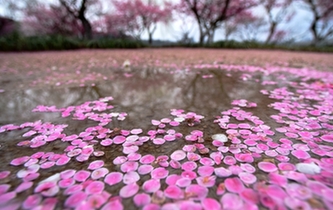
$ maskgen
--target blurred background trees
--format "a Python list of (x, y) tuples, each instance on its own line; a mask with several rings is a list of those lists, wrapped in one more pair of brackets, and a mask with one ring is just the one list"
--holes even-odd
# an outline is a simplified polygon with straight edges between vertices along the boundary
[[(157, 29), (166, 28), (176, 33), (175, 28), (182, 28), (184, 33), (173, 37), (180, 37), (177, 43), (192, 43), (195, 39), (199, 45), (210, 44), (219, 40), (253, 41), (265, 44), (276, 44), (295, 41), (310, 43), (314, 45), (332, 44), (333, 36), (333, 0), (327, 0), (0, 0), (0, 37), (8, 36), (15, 32), (27, 36), (58, 35), (85, 40), (92, 40), (100, 38), (125, 38), (135, 40), (146, 40), (149, 44), (153, 43)], [(296, 28), (290, 24), (298, 14), (307, 14)], [(159, 39), (164, 39), (163, 35), (159, 34)]]

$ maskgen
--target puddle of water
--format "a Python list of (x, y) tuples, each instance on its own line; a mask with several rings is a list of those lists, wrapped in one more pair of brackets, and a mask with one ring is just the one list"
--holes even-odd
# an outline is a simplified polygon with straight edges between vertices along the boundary
[[(279, 113), (268, 106), (276, 101), (261, 93), (262, 89), (271, 90), (288, 85), (293, 77), (283, 80), (278, 80), (273, 72), (271, 75), (254, 73), (248, 74), (211, 69), (199, 71), (176, 71), (172, 73), (154, 69), (146, 69), (124, 77), (123, 73), (116, 75), (112, 80), (97, 83), (92, 86), (41, 89), (7, 90), (1, 94), (0, 105), (0, 125), (13, 124), (19, 125), (26, 122), (34, 122), (40, 120), (44, 123), (49, 122), (55, 125), (67, 125), (63, 132), (68, 136), (74, 134), (81, 135), (86, 129), (95, 128), (89, 134), (93, 140), (81, 140), (76, 144), (71, 140), (66, 142), (58, 140), (49, 142), (40, 148), (18, 147), (17, 144), (33, 137), (21, 137), (30, 130), (26, 128), (13, 131), (0, 133), (0, 158), (5, 164), (0, 165), (0, 171), (10, 170), (11, 174), (6, 178), (0, 180), (0, 184), (10, 184), (8, 191), (14, 190), (22, 181), (15, 176), (23, 167), (15, 167), (8, 164), (15, 158), (25, 156), (30, 156), (39, 151), (51, 152), (62, 155), (69, 145), (76, 146), (81, 143), (93, 145), (94, 151), (104, 151), (104, 156), (91, 156), (88, 161), (81, 162), (76, 161), (74, 156), (68, 164), (39, 170), (40, 176), (33, 180), (33, 187), (17, 194), (16, 198), (8, 202), (14, 205), (23, 201), (32, 194), (40, 181), (44, 179), (67, 169), (86, 170), (91, 162), (97, 160), (103, 160), (108, 171), (122, 171), (121, 167), (112, 161), (117, 157), (126, 156), (132, 153), (142, 156), (150, 154), (156, 158), (162, 155), (170, 157), (173, 152), (181, 149), (186, 145), (195, 145), (197, 154), (208, 161), (213, 153), (221, 153), (222, 148), (212, 144), (212, 135), (218, 133), (225, 133), (216, 121), (223, 111), (230, 110), (233, 106), (234, 100), (243, 99), (255, 103), (257, 107), (250, 108), (242, 107), (245, 112), (237, 116), (247, 118), (247, 111), (261, 120), (268, 126), (276, 128), (278, 124), (272, 120), (271, 116)], [(150, 136), (151, 140), (147, 141), (128, 140), (126, 149), (134, 151), (124, 151), (125, 145), (114, 143), (108, 146), (101, 145), (102, 140), (119, 136), (117, 129), (132, 131), (132, 136), (136, 135), (132, 129), (143, 129), (142, 133), (137, 133), (141, 137)], [(111, 122), (102, 126), (108, 130), (107, 134), (97, 127), (98, 123), (87, 119), (81, 120), (72, 120), (73, 112), (80, 116), (89, 113), (88, 117), (95, 118), (94, 114), (105, 113), (119, 116), (122, 112), (128, 113), (124, 120), (116, 120), (114, 116)], [(160, 120), (164, 118), (176, 118), (170, 115), (172, 109), (181, 109), (190, 116), (183, 119), (180, 126), (160, 126), (152, 125), (152, 120)], [(114, 196), (112, 201), (122, 198), (122, 203), (126, 209), (136, 209), (131, 196), (116, 197), (125, 185), (121, 183), (112, 186), (105, 184), (104, 190)], [(215, 183), (222, 183), (223, 186), (214, 185), (209, 187), (208, 197), (220, 200), (221, 196), (216, 193), (217, 189), (224, 188), (225, 177), (218, 176)], [(66, 189), (61, 189), (55, 196), (60, 202), (56, 205), (56, 209), (63, 209), (68, 196), (63, 194)], [(50, 113), (40, 112), (32, 112), (38, 105), (55, 106), (58, 110)], [(203, 131), (203, 136), (197, 136), (195, 142), (184, 140), (194, 131)], [(65, 118), (60, 116), (65, 112), (59, 109), (69, 107), (79, 110), (78, 112), (72, 111), (70, 116)], [(150, 175), (141, 175), (137, 183), (140, 187), (150, 179)], [(182, 174), (184, 170), (168, 166), (168, 174)], [(267, 181), (266, 173), (257, 170), (256, 174), (258, 181)], [(251, 163), (258, 169), (257, 164), (264, 156), (269, 163), (277, 161), (265, 155)], [(169, 136), (181, 134), (176, 140), (164, 143), (167, 132)], [(154, 168), (163, 167), (164, 161), (154, 160), (151, 164)], [(261, 83), (265, 81), (276, 81), (274, 85), (265, 88)], [(224, 146), (241, 151), (234, 143), (226, 142)], [(169, 185), (164, 178), (160, 182), (163, 191)], [(99, 109), (106, 104), (114, 106), (112, 109), (99, 111)], [(284, 135), (276, 133), (273, 140), (275, 144)], [(215, 167), (230, 167), (225, 161), (215, 165)], [(108, 101), (99, 99), (113, 96), (113, 100)], [(224, 156), (233, 156), (234, 153), (226, 152)], [(163, 203), (167, 203), (173, 200), (169, 197)], [(230, 123), (240, 123), (233, 119), (230, 119)], [(235, 167), (233, 177), (239, 173)], [(206, 164), (196, 161), (200, 167)], [(290, 162), (299, 162), (293, 157)], [(96, 109), (88, 107), (94, 103)], [(153, 192), (148, 192), (150, 196), (154, 197)], [(47, 155), (43, 161), (50, 159)], [(258, 204), (260, 208), (266, 204)], [(230, 132), (228, 138), (233, 138)], [(184, 193), (185, 199), (189, 194)], [(84, 113), (83, 109), (90, 109)], [(97, 180), (104, 181), (103, 177)], [(204, 118), (199, 120), (201, 114)], [(183, 158), (179, 163), (184, 163)], [(104, 133), (104, 137), (98, 137)], [(84, 185), (89, 185), (90, 181)]]

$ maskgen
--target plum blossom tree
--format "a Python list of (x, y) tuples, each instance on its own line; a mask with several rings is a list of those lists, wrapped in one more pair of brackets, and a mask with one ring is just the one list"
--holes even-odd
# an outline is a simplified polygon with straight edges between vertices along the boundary
[(90, 39), (92, 38), (92, 27), (90, 22), (87, 17), (87, 13), (89, 8), (90, 8), (94, 5), (98, 4), (100, 2), (97, 0), (59, 0), (60, 6), (66, 9), (68, 16), (68, 17), (79, 20), (81, 23), (82, 27), (82, 31), (81, 33), (83, 38)]
[(292, 9), (291, 5), (292, 1), (290, 0), (261, 0), (261, 3), (264, 8), (268, 18), (268, 22), (269, 26), (268, 33), (267, 37), (265, 41), (266, 44), (272, 42), (280, 41), (286, 33), (286, 32), (282, 30), (278, 30), (278, 25), (282, 23), (283, 22), (289, 22), (293, 17), (295, 13)]
[(72, 16), (68, 16), (67, 10), (63, 7), (55, 5), (51, 5), (37, 4), (36, 6), (25, 8), (25, 17), (23, 21), (23, 30), (27, 33), (42, 35), (48, 35), (57, 34), (67, 36), (79, 36), (82, 30), (81, 26), (77, 19)]
[(220, 27), (226, 21), (232, 17), (236, 16), (258, 4), (257, 0), (181, 0), (179, 6), (179, 10), (189, 15), (191, 15), (195, 18), (199, 28), (199, 43), (203, 44), (204, 42), (211, 43), (213, 40), (216, 29)]
[(313, 36), (313, 44), (317, 44), (328, 39), (333, 37), (333, 1), (331, 0), (301, 0), (307, 5), (307, 9), (312, 13), (313, 17), (309, 30), (310, 30)]
[(116, 1), (112, 1), (116, 11), (112, 14), (106, 15), (105, 20), (107, 31), (113, 33), (113, 34), (117, 33), (122, 35), (126, 34), (140, 38), (143, 32), (146, 31), (149, 37), (149, 43), (152, 43), (152, 37), (157, 27), (157, 23), (162, 22), (167, 23), (172, 17), (172, 4), (167, 2), (162, 6), (156, 4), (150, 0), (146, 4), (141, 0), (132, 0), (120, 1), (114, 0)]

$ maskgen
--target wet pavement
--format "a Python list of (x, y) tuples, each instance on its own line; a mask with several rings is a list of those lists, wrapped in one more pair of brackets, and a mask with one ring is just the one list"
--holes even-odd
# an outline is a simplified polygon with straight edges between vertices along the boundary
[[(150, 209), (202, 209), (214, 208), (235, 209), (329, 209), (333, 207), (333, 202), (329, 195), (333, 190), (333, 107), (333, 73), (305, 69), (222, 65), (200, 65), (184, 69), (174, 68), (135, 67), (127, 72), (120, 68), (114, 70), (109, 78), (104, 80), (88, 81), (83, 84), (39, 86), (14, 89), (6, 88), (0, 94), (0, 138), (0, 204), (1, 208), (16, 209), (41, 208), (50, 209), (79, 208)], [(222, 134), (228, 138), (227, 142), (214, 138), (213, 134)], [(304, 163), (305, 170), (300, 167), (299, 163)]]

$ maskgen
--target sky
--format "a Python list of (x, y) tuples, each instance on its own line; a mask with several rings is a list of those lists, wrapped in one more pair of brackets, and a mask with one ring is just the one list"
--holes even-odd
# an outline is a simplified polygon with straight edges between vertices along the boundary
[[(153, 40), (176, 41), (180, 40), (184, 32), (190, 32), (190, 36), (196, 43), (199, 38), (199, 33), (197, 24), (195, 20), (191, 18), (186, 18), (186, 19), (177, 17), (174, 21), (167, 24), (158, 24), (157, 29), (153, 36)], [(290, 32), (287, 36), (288, 40), (292, 38), (297, 42), (302, 41), (307, 41), (311, 39), (311, 35), (308, 31), (309, 25), (312, 19), (311, 13), (303, 9), (301, 9), (299, 5), (294, 5), (293, 7), (296, 13), (291, 22), (287, 24), (283, 24), (278, 26)], [(224, 33), (221, 29), (216, 31), (214, 41), (220, 40), (224, 39)], [(255, 15), (259, 16), (263, 16), (264, 12), (263, 8), (259, 7), (254, 9)], [(256, 38), (260, 41), (264, 41), (266, 36), (265, 32), (260, 35)], [(4, 8), (0, 6), (0, 15), (6, 14)], [(148, 39), (148, 33), (142, 34), (142, 39)], [(55, 2), (58, 0), (43, 0), (50, 2)], [(234, 37), (230, 37), (232, 38), (241, 41), (240, 38)], [(179, 0), (170, 0), (175, 3), (179, 2)], [(164, 0), (162, 0), (155, 0), (160, 2)]]

